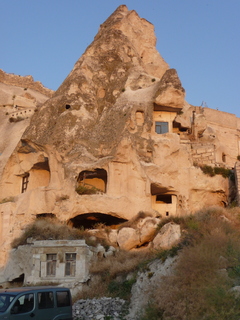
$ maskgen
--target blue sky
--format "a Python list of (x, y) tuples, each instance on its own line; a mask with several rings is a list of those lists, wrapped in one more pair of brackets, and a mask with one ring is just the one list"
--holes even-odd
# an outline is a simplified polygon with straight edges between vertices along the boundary
[(239, 79), (240, 71), (240, 0), (125, 0), (125, 2), (114, 0), (0, 0), (0, 7), (1, 49), (0, 54), (0, 68), (6, 72), (22, 75), (32, 75), (35, 81), (41, 81), (46, 87), (56, 90), (70, 72), (77, 61), (91, 42), (98, 31), (99, 27), (119, 5), (126, 4), (129, 10), (136, 10), (139, 15), (154, 24), (157, 41), (157, 49), (168, 64), (177, 70), (183, 86), (186, 91), (186, 99), (190, 104), (199, 105), (204, 101), (208, 107), (236, 114), (240, 118), (240, 98), (238, 94), (240, 90), (240, 83)]

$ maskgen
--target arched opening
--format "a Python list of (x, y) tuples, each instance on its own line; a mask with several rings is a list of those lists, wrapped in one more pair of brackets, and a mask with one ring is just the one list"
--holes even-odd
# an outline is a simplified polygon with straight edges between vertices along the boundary
[(136, 122), (138, 126), (139, 126), (143, 125), (144, 121), (144, 112), (142, 111), (136, 111), (136, 116), (135, 114), (136, 118)]
[(19, 277), (12, 279), (14, 280), (9, 281), (9, 283), (10, 283), (12, 287), (19, 287), (23, 286), (24, 282), (24, 278), (25, 278), (24, 272), (23, 274), (19, 275)]
[(102, 192), (106, 193), (107, 187), (107, 170), (97, 168), (93, 170), (85, 170), (81, 172), (78, 176), (77, 181), (77, 187), (76, 191), (80, 194), (91, 194), (95, 193)]
[(98, 213), (100, 212), (96, 212), (92, 213), (87, 213), (79, 215), (69, 220), (69, 222), (72, 226), (76, 228), (93, 229), (98, 224), (103, 224), (107, 226), (115, 226), (127, 221), (126, 219), (120, 218), (108, 214)]

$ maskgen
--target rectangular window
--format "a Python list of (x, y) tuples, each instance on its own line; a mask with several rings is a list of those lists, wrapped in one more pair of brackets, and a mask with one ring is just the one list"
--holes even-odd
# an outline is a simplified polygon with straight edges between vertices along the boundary
[(169, 132), (168, 123), (169, 122), (155, 122), (155, 131), (157, 134), (161, 134)]
[(56, 268), (57, 254), (47, 254), (47, 276), (55, 276), (56, 274)]
[(65, 256), (65, 276), (75, 276), (76, 266), (76, 253), (66, 253)]
[(167, 194), (163, 194), (161, 195), (157, 195), (156, 198), (156, 202), (159, 202), (168, 204), (172, 203), (172, 195)]
[(27, 189), (28, 184), (29, 180), (29, 175), (31, 174), (27, 173), (23, 175), (22, 178), (22, 191), (20, 192), (24, 193)]
[(54, 303), (53, 292), (39, 292), (38, 295), (38, 305), (39, 309), (45, 309), (52, 308), (54, 307)]
[(57, 302), (57, 307), (66, 307), (71, 305), (71, 300), (70, 295), (68, 291), (58, 291), (56, 292)]

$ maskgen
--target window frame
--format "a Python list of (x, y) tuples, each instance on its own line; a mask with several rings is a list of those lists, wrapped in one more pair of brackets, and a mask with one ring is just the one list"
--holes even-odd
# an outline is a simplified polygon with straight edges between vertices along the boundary
[(65, 253), (65, 273), (64, 275), (68, 277), (75, 277), (76, 271), (76, 253), (72, 252), (73, 253)]
[(155, 121), (155, 133), (160, 134), (168, 133), (169, 131), (169, 123), (166, 121)]
[(30, 174), (29, 173), (25, 173), (22, 177), (22, 184), (21, 193), (23, 193), (27, 191), (28, 184), (29, 182), (29, 178)]
[(67, 307), (71, 306), (71, 297), (69, 291), (56, 291), (56, 299), (57, 307)]
[(57, 257), (57, 253), (49, 253), (47, 254), (46, 255), (46, 276), (49, 277), (55, 277), (56, 275), (56, 271)]

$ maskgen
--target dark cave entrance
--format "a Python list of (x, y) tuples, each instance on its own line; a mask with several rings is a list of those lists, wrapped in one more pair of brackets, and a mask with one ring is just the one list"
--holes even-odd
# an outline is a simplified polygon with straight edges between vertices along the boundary
[(36, 219), (49, 218), (53, 218), (51, 219), (56, 218), (56, 215), (51, 213), (40, 213), (42, 214), (37, 214), (36, 217)]
[(108, 214), (98, 213), (100, 212), (96, 212), (92, 213), (88, 213), (79, 215), (69, 220), (69, 223), (73, 226), (71, 227), (89, 229), (94, 229), (95, 224), (103, 224), (106, 226), (115, 226), (127, 221), (126, 219), (120, 218)]
[(9, 281), (10, 287), (19, 287), (23, 286), (24, 282), (24, 277), (25, 277), (24, 273), (20, 275), (19, 276), (19, 277), (12, 279), (14, 280)]

